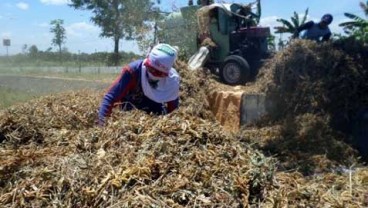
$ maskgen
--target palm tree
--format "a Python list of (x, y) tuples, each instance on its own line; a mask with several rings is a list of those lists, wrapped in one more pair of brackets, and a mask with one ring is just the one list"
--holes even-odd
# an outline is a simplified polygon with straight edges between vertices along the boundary
[(366, 16), (368, 16), (368, 1), (365, 2), (367, 3), (361, 2), (360, 1), (360, 6), (363, 10)]
[[(351, 13), (344, 13), (344, 14), (347, 18), (351, 19), (351, 21), (340, 23), (339, 26), (344, 28), (345, 33), (356, 38), (365, 42), (368, 42), (368, 20)], [(368, 0), (366, 3), (360, 2), (360, 5), (364, 12), (367, 17), (368, 15)]]
[(306, 20), (308, 15), (308, 9), (309, 11), (308, 7), (305, 11), (304, 15), (301, 19), (299, 16), (296, 12), (294, 12), (294, 16), (291, 17), (291, 21), (289, 21), (285, 19), (277, 19), (276, 21), (281, 23), (284, 25), (274, 27), (275, 31), (275, 33), (289, 33), (294, 34), (299, 26), (300, 26), (305, 23)]
[(268, 45), (270, 51), (276, 51), (276, 45), (275, 38), (277, 38), (273, 35), (271, 35), (267, 37), (267, 41)]
[(363, 28), (368, 26), (368, 20), (365, 19), (358, 16), (354, 14), (348, 13), (344, 13), (344, 15), (348, 18), (352, 20), (353, 21), (344, 22), (339, 24), (339, 26), (344, 27), (344, 29), (350, 30), (355, 28), (355, 29), (359, 28)]

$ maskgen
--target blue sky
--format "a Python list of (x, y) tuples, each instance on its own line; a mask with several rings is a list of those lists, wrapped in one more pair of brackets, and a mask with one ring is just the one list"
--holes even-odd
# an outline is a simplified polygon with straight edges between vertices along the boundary
[[(45, 50), (51, 46), (51, 42), (53, 35), (49, 32), (50, 28), (50, 22), (55, 19), (62, 19), (67, 32), (66, 46), (70, 52), (76, 53), (80, 52), (91, 53), (98, 51), (113, 51), (113, 40), (99, 37), (100, 29), (90, 21), (91, 13), (87, 11), (74, 10), (73, 8), (67, 6), (68, 0), (0, 0), (0, 39), (11, 38), (11, 45), (8, 49), (10, 54), (22, 53), (22, 47), (26, 44), (29, 46), (36, 45), (39, 50)], [(277, 18), (282, 18), (289, 19), (295, 11), (302, 14), (308, 6), (309, 10), (309, 20), (314, 20), (318, 21), (324, 13), (331, 13), (334, 17), (334, 21), (330, 27), (333, 32), (338, 33), (342, 30), (336, 25), (347, 20), (342, 13), (349, 12), (364, 17), (364, 14), (359, 6), (359, 2), (364, 0), (311, 0), (307, 1), (275, 0), (261, 0), (262, 8), (262, 14), (261, 25), (266, 26), (271, 26), (280, 25), (276, 21)], [(161, 7), (167, 11), (187, 5), (187, 0), (161, 0)], [(132, 42), (123, 41), (119, 44), (121, 50), (140, 53), (136, 43)], [(248, 3), (253, 1), (245, 0), (224, 0), (215, 2), (240, 3)], [(0, 52), (0, 56), (6, 54), (6, 50), (1, 41)]]

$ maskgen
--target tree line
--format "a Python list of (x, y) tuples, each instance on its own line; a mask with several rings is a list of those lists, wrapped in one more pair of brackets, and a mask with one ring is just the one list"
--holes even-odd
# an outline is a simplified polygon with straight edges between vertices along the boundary
[[(114, 47), (113, 53), (101, 53), (98, 57), (99, 62), (103, 62), (108, 65), (120, 65), (122, 59), (126, 59), (127, 55), (123, 52), (119, 52), (119, 42), (124, 39), (127, 40), (136, 40), (141, 50), (146, 50), (151, 45), (155, 43), (155, 37), (152, 37), (152, 32), (158, 26), (154, 23), (164, 19), (166, 13), (159, 8), (160, 0), (111, 0), (101, 1), (79, 0), (71, 0), (69, 6), (75, 9), (84, 10), (88, 10), (92, 12), (91, 21), (96, 25), (101, 28), (100, 36), (113, 39)], [(367, 43), (368, 41), (368, 20), (353, 14), (345, 13), (346, 17), (351, 20), (340, 24), (344, 29), (346, 34)], [(65, 30), (63, 26), (64, 21), (60, 19), (50, 21), (50, 32), (54, 34), (52, 41), (52, 45), (57, 47), (60, 60), (64, 60), (67, 58), (78, 57), (81, 55), (68, 53), (65, 47), (63, 48), (67, 38), (65, 34)], [(297, 28), (306, 21), (308, 13), (308, 8), (302, 18), (295, 12), (290, 21), (285, 19), (277, 19), (283, 25), (275, 27), (275, 33), (294, 33)], [(43, 52), (38, 50), (36, 46), (32, 46), (28, 49), (29, 57), (47, 57), (53, 59), (57, 59), (56, 54), (52, 53), (50, 49)], [(213, 3), (213, 0), (197, 0), (197, 4), (203, 6)], [(359, 2), (366, 15), (368, 15), (368, 2)], [(269, 37), (269, 45), (275, 46), (275, 36)], [(187, 5), (194, 5), (193, 0), (189, 0)], [(284, 44), (280, 37), (279, 43)], [(339, 39), (343, 36), (336, 35)], [(23, 50), (27, 50), (26, 46)], [(133, 56), (131, 53), (129, 56)]]
[[(29, 47), (25, 44), (22, 49), (23, 52), (9, 57), (0, 57), (0, 61), (4, 63), (10, 62), (14, 64), (26, 64), (33, 65), (37, 64), (44, 65), (53, 65), (57, 66), (64, 65), (74, 65), (83, 63), (83, 65), (91, 66), (95, 65), (106, 66), (115, 66), (116, 62), (111, 58), (115, 56), (113, 52), (106, 52), (84, 53), (72, 53), (68, 51), (65, 47), (61, 48), (56, 52), (52, 51), (51, 47), (44, 51), (38, 49), (36, 45), (33, 45)], [(118, 53), (119, 59), (119, 66), (123, 64), (127, 63), (135, 59), (141, 58), (141, 56), (136, 54), (132, 52), (127, 52), (121, 51)]]
[[(119, 50), (119, 43), (122, 39), (129, 40), (136, 40), (141, 49), (144, 50), (149, 46), (155, 43), (155, 37), (150, 37), (150, 35), (157, 25), (154, 23), (163, 19), (165, 15), (158, 5), (161, 3), (161, 0), (113, 0), (100, 1), (79, 0), (71, 0), (70, 7), (81, 10), (90, 10), (93, 14), (91, 20), (94, 24), (101, 28), (102, 32), (100, 34), (101, 37), (110, 38), (114, 41), (114, 52), (110, 55), (109, 59), (115, 66), (119, 65), (121, 57)], [(50, 31), (56, 36), (52, 41), (53, 45), (58, 46), (60, 54), (61, 52), (61, 46), (65, 41), (66, 37), (64, 28), (62, 27), (63, 21), (61, 20), (55, 20), (51, 22), (52, 27)], [(214, 2), (213, 0), (197, 0), (197, 4), (203, 6), (208, 5)], [(187, 5), (193, 5), (193, 1), (189, 1)]]

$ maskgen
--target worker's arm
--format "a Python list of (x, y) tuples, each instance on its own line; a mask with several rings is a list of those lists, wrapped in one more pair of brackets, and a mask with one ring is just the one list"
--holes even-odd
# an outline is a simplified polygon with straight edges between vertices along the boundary
[(301, 25), (297, 28), (296, 29), (296, 30), (293, 36), (294, 38), (299, 37), (299, 33), (304, 30), (310, 29), (314, 24), (314, 22), (312, 21), (310, 21)]
[(121, 75), (113, 82), (108, 91), (104, 96), (104, 97), (100, 106), (98, 117), (98, 121), (100, 125), (104, 124), (107, 116), (110, 116), (113, 107), (116, 102), (120, 101), (123, 97), (127, 95), (127, 94), (134, 84), (134, 77), (132, 72), (129, 67), (125, 67), (122, 71)]
[(328, 41), (332, 35), (332, 33), (330, 32), (328, 33), (322, 37), (322, 43), (324, 41)]
[(304, 30), (311, 28), (314, 24), (314, 22), (313, 21), (309, 21), (309, 22), (303, 24), (297, 28), (297, 32), (299, 33)]
[(171, 113), (173, 111), (178, 108), (179, 104), (179, 98), (176, 99), (172, 101), (169, 101), (167, 104), (167, 113)]

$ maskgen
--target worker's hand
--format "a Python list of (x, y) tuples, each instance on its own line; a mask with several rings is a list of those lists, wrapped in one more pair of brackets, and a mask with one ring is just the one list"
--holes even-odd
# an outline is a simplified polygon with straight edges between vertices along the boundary
[(298, 32), (294, 32), (293, 36), (292, 34), (292, 39), (296, 39), (299, 38), (299, 33)]
[(104, 119), (102, 119), (98, 118), (97, 120), (96, 118), (95, 125), (99, 127), (104, 127), (105, 126), (105, 122)]

